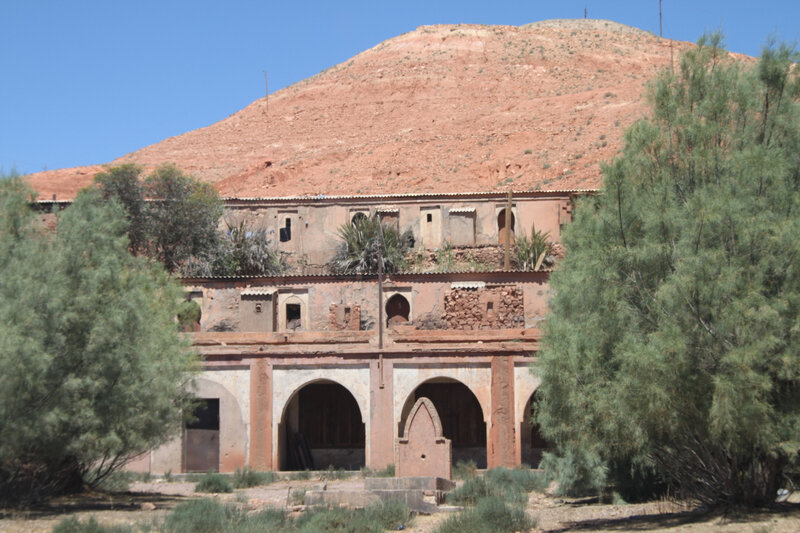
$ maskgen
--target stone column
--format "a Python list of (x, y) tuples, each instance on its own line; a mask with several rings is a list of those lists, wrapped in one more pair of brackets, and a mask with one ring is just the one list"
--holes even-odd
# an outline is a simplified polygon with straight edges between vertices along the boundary
[(514, 418), (514, 375), (513, 356), (494, 356), (491, 363), (491, 410), (489, 436), (489, 441), (487, 445), (487, 468), (492, 468), (501, 466), (512, 467), (517, 464), (516, 459)]
[(376, 357), (374, 360), (370, 361), (370, 433), (366, 436), (369, 440), (369, 446), (365, 446), (369, 453), (366, 462), (367, 467), (377, 470), (382, 469), (395, 462), (394, 452), (395, 430), (392, 401), (393, 394), (392, 381), (393, 365), (389, 360)]
[(272, 465), (272, 365), (267, 363), (266, 359), (253, 359), (250, 365), (250, 444), (249, 465), (253, 470), (266, 471), (277, 469), (277, 465)]

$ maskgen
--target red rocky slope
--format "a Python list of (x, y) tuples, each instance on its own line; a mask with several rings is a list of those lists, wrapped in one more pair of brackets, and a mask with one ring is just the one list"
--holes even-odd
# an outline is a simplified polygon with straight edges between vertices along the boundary
[[(117, 159), (112, 164), (134, 162), (149, 167), (170, 161), (200, 179), (213, 182), (222, 195), (237, 197), (408, 192), (516, 190), (597, 187), (601, 178), (599, 162), (611, 159), (620, 149), (623, 129), (647, 111), (643, 85), (690, 44), (663, 40), (649, 33), (612, 22), (596, 20), (559, 20), (539, 22), (521, 27), (466, 25), (426, 26), (387, 41), (321, 73), (270, 95), (268, 112), (263, 98), (210, 126), (167, 139)], [(29, 179), (42, 198), (71, 199), (80, 187), (90, 184), (99, 166), (40, 172)]]

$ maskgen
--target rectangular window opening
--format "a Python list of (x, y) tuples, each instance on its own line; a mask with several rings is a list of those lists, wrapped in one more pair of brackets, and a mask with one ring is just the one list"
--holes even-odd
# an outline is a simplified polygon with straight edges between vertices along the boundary
[(287, 330), (297, 330), (301, 328), (301, 304), (286, 304), (286, 326)]
[(488, 302), (487, 305), (487, 311), (492, 311), (493, 309), (493, 302)]
[(197, 429), (204, 430), (219, 430), (220, 426), (219, 411), (219, 399), (199, 399), (193, 412), (192, 420), (188, 421), (185, 426), (187, 430)]
[(291, 240), (291, 218), (286, 217), (285, 222), (285, 226), (279, 230), (280, 238), (280, 242), (287, 242)]
[(432, 221), (432, 215), (433, 214), (429, 213), (426, 215), (426, 219), (428, 223), (431, 223)]

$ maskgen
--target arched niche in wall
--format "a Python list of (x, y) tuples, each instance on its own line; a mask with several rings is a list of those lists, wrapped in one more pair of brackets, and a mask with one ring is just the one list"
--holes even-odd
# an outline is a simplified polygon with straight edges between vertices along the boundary
[(277, 325), (276, 330), (281, 332), (304, 331), (308, 331), (310, 322), (309, 317), (309, 298), (307, 289), (281, 289), (278, 294), (277, 313)]
[(516, 220), (515, 209), (513, 206), (509, 217), (506, 212), (507, 210), (506, 206), (498, 209), (496, 216), (498, 233), (498, 243), (505, 244), (506, 240), (506, 233), (510, 232), (510, 240), (512, 244), (514, 241)]
[(412, 287), (392, 287), (384, 289), (384, 302), (385, 322), (388, 327), (413, 321)]

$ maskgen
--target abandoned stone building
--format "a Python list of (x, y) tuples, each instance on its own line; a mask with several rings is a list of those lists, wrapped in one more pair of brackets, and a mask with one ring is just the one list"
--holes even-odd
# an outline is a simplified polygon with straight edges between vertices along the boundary
[[(196, 382), (196, 394), (202, 401), (195, 418), (175, 440), (138, 458), (131, 467), (151, 472), (230, 471), (247, 465), (259, 470), (383, 468), (395, 463), (397, 450), (409, 412), (419, 397), (427, 397), (438, 412), (444, 434), (452, 443), (453, 462), (472, 459), (480, 467), (537, 464), (544, 443), (529, 420), (539, 380), (533, 370), (539, 335), (537, 326), (547, 313), (548, 271), (504, 270), (502, 259), (504, 238), (537, 227), (558, 242), (563, 225), (570, 220), (574, 198), (583, 190), (514, 193), (510, 213), (505, 193), (406, 194), (373, 196), (227, 199), (227, 208), (264, 226), (274, 235), (278, 249), (290, 256), (295, 267), (292, 274), (272, 277), (206, 278), (183, 279), (187, 297), (199, 303), (202, 313), (195, 332), (189, 334), (205, 362)], [(319, 267), (331, 258), (338, 243), (337, 228), (361, 216), (377, 216), (401, 229), (412, 229), (417, 246), (430, 252), (449, 243), (456, 251), (476, 254), (497, 264), (491, 271), (446, 271), (354, 276), (326, 275)]]

